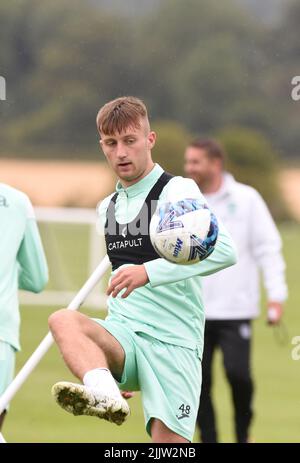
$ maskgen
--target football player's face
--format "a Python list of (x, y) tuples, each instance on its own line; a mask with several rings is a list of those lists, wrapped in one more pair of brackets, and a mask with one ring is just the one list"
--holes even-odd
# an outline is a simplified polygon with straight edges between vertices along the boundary
[(142, 177), (152, 161), (151, 156), (151, 150), (155, 144), (156, 136), (154, 132), (149, 130), (146, 121), (141, 120), (140, 127), (128, 127), (125, 131), (111, 135), (107, 135), (101, 134), (100, 144), (109, 164), (117, 175), (127, 186), (136, 182), (140, 178)]
[(206, 186), (211, 183), (214, 179), (217, 171), (216, 170), (215, 160), (211, 160), (206, 154), (205, 150), (196, 147), (188, 146), (185, 152), (184, 159), (184, 171), (186, 176), (193, 179), (198, 185), (201, 189), (205, 190)]

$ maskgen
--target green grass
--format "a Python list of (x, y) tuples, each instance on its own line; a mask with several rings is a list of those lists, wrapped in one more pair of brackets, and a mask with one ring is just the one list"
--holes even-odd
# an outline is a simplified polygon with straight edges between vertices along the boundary
[[(300, 246), (300, 226), (290, 225), (281, 227), (284, 244), (284, 252), (287, 263), (287, 272), (290, 296), (286, 307), (285, 322), (288, 328), (288, 343), (282, 347), (276, 342), (272, 328), (266, 326), (264, 313), (254, 324), (253, 368), (256, 388), (254, 405), (255, 413), (251, 434), (256, 442), (300, 442), (300, 397), (299, 393), (300, 375), (300, 361), (292, 360), (291, 353), (292, 348), (291, 341), (294, 336), (300, 335), (300, 292), (297, 272)], [(57, 350), (54, 345), (13, 400), (4, 428), (3, 433), (9, 442), (151, 442), (144, 428), (144, 421), (139, 392), (130, 402), (132, 414), (128, 421), (120, 427), (97, 419), (86, 417), (74, 417), (65, 412), (56, 405), (51, 396), (50, 391), (52, 384), (60, 380), (74, 380), (64, 365)], [(43, 308), (23, 307), (22, 312), (22, 352), (17, 355), (17, 369), (21, 367), (47, 332), (47, 317), (56, 308)], [(217, 354), (215, 365), (215, 380), (213, 393), (215, 398), (221, 442), (234, 442), (231, 401), (229, 388), (224, 378), (221, 355)], [(74, 249), (72, 244), (81, 237), (81, 231), (78, 236), (74, 234), (72, 240), (68, 239), (65, 247), (66, 251)], [(82, 274), (78, 271), (79, 261), (72, 262), (75, 277), (80, 285)], [(83, 311), (95, 317), (95, 312)], [(194, 442), (198, 442), (198, 435), (196, 431)], [(68, 258), (73, 258), (71, 251)], [(80, 245), (77, 241), (77, 246), (80, 251)]]

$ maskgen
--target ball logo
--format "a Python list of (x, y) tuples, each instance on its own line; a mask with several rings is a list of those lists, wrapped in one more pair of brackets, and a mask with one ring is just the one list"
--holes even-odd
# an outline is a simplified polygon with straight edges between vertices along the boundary
[(204, 240), (202, 240), (196, 236), (192, 234), (190, 237), (191, 241), (189, 260), (193, 260), (197, 258), (197, 256), (199, 256), (199, 260), (203, 260), (203, 258), (208, 256), (213, 250), (214, 249), (208, 250)]
[(177, 217), (176, 216), (175, 210), (172, 210), (171, 212), (166, 215), (163, 215), (160, 220), (159, 224), (157, 228), (157, 233), (159, 233), (168, 230), (172, 230), (178, 228), (183, 228), (183, 226), (182, 222), (178, 220), (173, 220)]
[(176, 245), (175, 243), (175, 248), (173, 254), (174, 257), (178, 257), (179, 252), (182, 250), (183, 242), (180, 238), (177, 238)]

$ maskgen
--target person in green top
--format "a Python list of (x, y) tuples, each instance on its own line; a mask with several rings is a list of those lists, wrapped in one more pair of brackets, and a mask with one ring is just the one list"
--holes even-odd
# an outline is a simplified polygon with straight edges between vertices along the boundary
[[(19, 330), (20, 324), (20, 319), (18, 297), (18, 288), (37, 293), (42, 291), (48, 280), (48, 268), (32, 205), (29, 199), (24, 193), (5, 184), (0, 183), (0, 396), (4, 392), (13, 378), (15, 361), (15, 352), (20, 350)], [(0, 429), (1, 429), (6, 412), (5, 410), (0, 417)]]
[(74, 415), (82, 414), (99, 417), (121, 425), (131, 412), (125, 399), (131, 396), (130, 391), (141, 391), (146, 428), (153, 442), (192, 442), (196, 421), (201, 383), (201, 362), (203, 346), (204, 316), (201, 289), (201, 276), (211, 274), (236, 263), (235, 247), (225, 228), (219, 223), (219, 234), (213, 253), (204, 261), (188, 266), (171, 263), (159, 257), (152, 246), (149, 237), (150, 209), (158, 201), (175, 201), (187, 198), (196, 198), (205, 203), (204, 198), (193, 180), (170, 175), (152, 160), (151, 152), (156, 140), (156, 134), (150, 128), (146, 107), (140, 99), (133, 97), (122, 97), (109, 102), (100, 109), (97, 119), (101, 147), (109, 164), (118, 177), (116, 192), (103, 200), (98, 208), (98, 227), (105, 235), (108, 256), (112, 264), (112, 273), (107, 291), (108, 299), (108, 314), (105, 320), (93, 319), (79, 313), (63, 309), (52, 314), (49, 319), (50, 329), (66, 363), (72, 372), (83, 384), (61, 381), (53, 385), (52, 392), (59, 405)]

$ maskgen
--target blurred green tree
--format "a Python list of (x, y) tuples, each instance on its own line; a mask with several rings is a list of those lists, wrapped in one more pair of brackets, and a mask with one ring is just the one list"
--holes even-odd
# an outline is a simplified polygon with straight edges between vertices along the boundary
[(162, 120), (152, 124), (152, 128), (157, 134), (157, 139), (156, 144), (153, 150), (153, 160), (157, 162), (167, 171), (175, 175), (183, 175), (183, 157), (184, 151), (187, 145), (191, 140), (193, 136), (185, 127), (178, 123), (171, 121)]
[[(210, 133), (229, 125), (240, 125), (261, 131), (269, 137), (280, 154), (299, 154), (300, 133), (298, 126), (300, 104), (291, 99), (291, 78), (298, 73), (299, 50), (298, 29), (300, 9), (298, 0), (289, 0), (285, 13), (276, 25), (258, 21), (235, 0), (163, 0), (155, 2), (156, 7), (143, 16), (108, 7), (109, 2), (73, 0), (3, 0), (0, 4), (0, 71), (7, 79), (7, 100), (0, 105), (0, 135), (2, 152), (23, 156), (34, 152), (39, 156), (85, 157), (94, 158), (99, 156), (94, 119), (98, 108), (109, 99), (126, 94), (134, 94), (146, 100), (152, 120), (173, 120), (195, 132)], [(146, 12), (144, 0), (141, 10)]]

